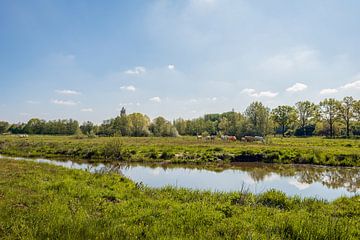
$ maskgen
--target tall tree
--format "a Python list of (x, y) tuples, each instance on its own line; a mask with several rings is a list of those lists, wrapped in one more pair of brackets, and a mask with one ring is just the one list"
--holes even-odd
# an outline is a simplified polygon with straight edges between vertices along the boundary
[(174, 120), (173, 124), (176, 128), (179, 134), (181, 135), (185, 135), (188, 133), (186, 132), (187, 126), (187, 121), (181, 118)]
[(278, 106), (278, 107), (272, 110), (272, 118), (274, 121), (276, 123), (281, 127), (282, 135), (285, 136), (285, 130), (289, 125), (293, 124), (296, 118), (296, 112), (294, 108), (290, 106), (284, 105), (280, 106)]
[(2, 121), (0, 121), (0, 134), (7, 132), (10, 126), (8, 122)]
[(24, 131), (29, 134), (43, 134), (45, 130), (46, 121), (35, 118), (33, 118), (28, 121), (24, 128)]
[(269, 122), (270, 110), (266, 107), (260, 102), (252, 102), (247, 108), (245, 112), (245, 115), (250, 124), (253, 133), (251, 133), (257, 135), (261, 135), (263, 136), (267, 134), (269, 130)]
[(129, 115), (128, 116), (128, 117), (130, 121), (131, 125), (130, 123), (131, 129), (130, 127), (131, 135), (134, 136), (147, 136), (151, 133), (149, 131), (150, 120), (147, 116), (140, 113), (133, 113)]
[(336, 121), (338, 117), (338, 112), (339, 106), (340, 104), (338, 100), (331, 98), (329, 99), (324, 99), (324, 100), (320, 102), (320, 106), (321, 114), (324, 120), (328, 123), (329, 127), (329, 134), (331, 138), (334, 137), (334, 124)]
[(298, 112), (298, 116), (301, 129), (304, 131), (304, 136), (306, 136), (306, 126), (309, 125), (310, 121), (314, 119), (315, 118), (317, 106), (309, 101), (300, 101), (295, 104), (296, 108)]
[(359, 123), (360, 121), (360, 100), (356, 100), (358, 101), (354, 101), (353, 106), (353, 110), (354, 116)]
[(340, 104), (339, 105), (339, 114), (343, 121), (344, 121), (346, 128), (346, 136), (349, 137), (350, 135), (350, 122), (354, 115), (353, 110), (354, 99), (351, 97), (344, 97)]
[(161, 117), (156, 117), (150, 125), (149, 129), (154, 135), (155, 136), (170, 137), (174, 137), (178, 136), (178, 133), (175, 127), (168, 121), (165, 118)]
[(87, 134), (88, 135), (92, 132), (94, 132), (94, 124), (92, 122), (88, 121), (86, 122), (85, 122), (80, 126), (80, 130), (81, 130), (83, 134)]

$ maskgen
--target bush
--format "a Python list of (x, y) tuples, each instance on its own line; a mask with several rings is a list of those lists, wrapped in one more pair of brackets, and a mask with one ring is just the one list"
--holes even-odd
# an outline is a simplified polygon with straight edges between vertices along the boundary
[(260, 195), (259, 194), (258, 203), (259, 203), (265, 206), (278, 208), (283, 209), (287, 209), (289, 206), (289, 202), (287, 196), (286, 198), (286, 194), (280, 191), (273, 189), (272, 189), (268, 191)]
[(119, 160), (124, 160), (123, 151), (122, 152), (123, 144), (119, 139), (114, 139), (114, 140), (107, 143), (105, 145), (103, 149), (103, 155), (105, 158), (109, 158)]

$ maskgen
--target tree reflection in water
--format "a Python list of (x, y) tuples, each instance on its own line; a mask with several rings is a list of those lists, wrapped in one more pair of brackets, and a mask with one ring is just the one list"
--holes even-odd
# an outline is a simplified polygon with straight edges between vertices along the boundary
[(183, 165), (177, 164), (167, 164), (161, 163), (143, 164), (136, 163), (134, 164), (125, 164), (127, 165), (120, 164), (118, 172), (123, 168), (127, 169), (132, 166), (144, 166), (152, 168), (156, 168), (161, 167), (165, 172), (167, 169), (182, 168), (188, 169), (207, 170), (217, 172), (222, 172), (230, 169), (244, 171), (251, 177), (253, 181), (258, 182), (264, 181), (268, 177), (274, 174), (277, 174), (282, 177), (294, 177), (299, 183), (310, 184), (317, 182), (321, 183), (327, 187), (332, 189), (343, 188), (350, 192), (355, 193), (360, 189), (360, 168), (352, 167), (334, 167), (310, 165), (296, 165), (256, 163), (240, 163), (214, 166), (212, 165), (191, 165), (187, 164)]

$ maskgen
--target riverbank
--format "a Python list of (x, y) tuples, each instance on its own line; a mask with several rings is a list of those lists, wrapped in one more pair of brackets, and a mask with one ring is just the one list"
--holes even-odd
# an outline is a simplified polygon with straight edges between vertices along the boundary
[(311, 164), (333, 166), (360, 166), (360, 140), (342, 139), (328, 139), (315, 137), (311, 138), (269, 138), (266, 144), (256, 143), (224, 142), (219, 139), (212, 141), (198, 140), (194, 137), (163, 138), (149, 137), (144, 138), (118, 137), (84, 138), (78, 139), (72, 136), (31, 136), (27, 138), (20, 138), (16, 136), (0, 136), (0, 153), (13, 156), (32, 157), (60, 158), (83, 159), (99, 162), (114, 161), (149, 162), (167, 161), (174, 163), (216, 163), (253, 162)]
[(288, 198), (281, 192), (271, 191), (258, 195), (246, 193), (215, 193), (169, 188), (156, 189), (144, 187), (116, 174), (96, 174), (38, 163), (2, 159), (0, 166), (0, 238), (5, 239), (21, 238), (34, 239), (132, 239), (136, 238), (155, 239), (163, 238), (196, 239), (250, 239), (358, 239), (360, 235), (360, 197), (341, 198), (330, 203), (313, 199)]

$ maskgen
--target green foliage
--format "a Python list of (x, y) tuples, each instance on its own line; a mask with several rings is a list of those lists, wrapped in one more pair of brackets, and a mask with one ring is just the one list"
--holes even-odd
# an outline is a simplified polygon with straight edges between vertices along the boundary
[(258, 199), (258, 203), (262, 204), (262, 205), (270, 207), (274, 207), (282, 209), (288, 209), (289, 207), (289, 201), (285, 194), (283, 192), (272, 189), (260, 195)]
[(5, 133), (7, 132), (10, 126), (9, 123), (4, 121), (0, 121), (0, 134)]
[[(281, 105), (283, 106), (279, 106), (272, 110), (271, 115), (272, 118), (274, 122), (280, 126), (282, 135), (285, 136), (285, 132), (287, 128), (289, 133), (291, 132), (291, 129), (289, 129), (290, 125), (295, 122), (297, 117), (296, 113), (295, 108), (285, 105)], [(293, 134), (289, 134), (287, 135), (291, 135)]]
[[(221, 113), (204, 114), (204, 116), (189, 120), (185, 120), (181, 118), (174, 120), (172, 123), (160, 116), (151, 121), (146, 115), (139, 113), (134, 113), (127, 115), (124, 107), (120, 110), (120, 115), (114, 118), (106, 120), (98, 126), (88, 121), (83, 123), (80, 128), (84, 135), (88, 135), (92, 132), (99, 136), (128, 136), (141, 137), (145, 136), (170, 137), (174, 137), (188, 135), (192, 136), (199, 135), (206, 132), (210, 135), (226, 135), (235, 136), (239, 139), (245, 136), (264, 136), (281, 133), (284, 136), (310, 136), (315, 135), (332, 137), (337, 136), (355, 137), (360, 135), (358, 128), (360, 116), (360, 100), (356, 100), (351, 97), (346, 97), (341, 101), (330, 99), (325, 99), (317, 105), (308, 101), (296, 102), (295, 107), (289, 106), (279, 106), (273, 109), (270, 115), (270, 109), (265, 106), (260, 102), (252, 102), (246, 109), (244, 113), (232, 111)], [(38, 119), (31, 119), (26, 123), (12, 124), (10, 127), (5, 124), (7, 122), (0, 122), (0, 134), (7, 130), (14, 134), (39, 134), (62, 135), (73, 135), (76, 131), (78, 127), (78, 122), (70, 119), (66, 120), (46, 121)]]
[(270, 109), (266, 107), (260, 102), (252, 102), (247, 108), (245, 112), (245, 116), (246, 116), (249, 123), (247, 132), (251, 135), (258, 135), (263, 136), (267, 135), (270, 131)]

